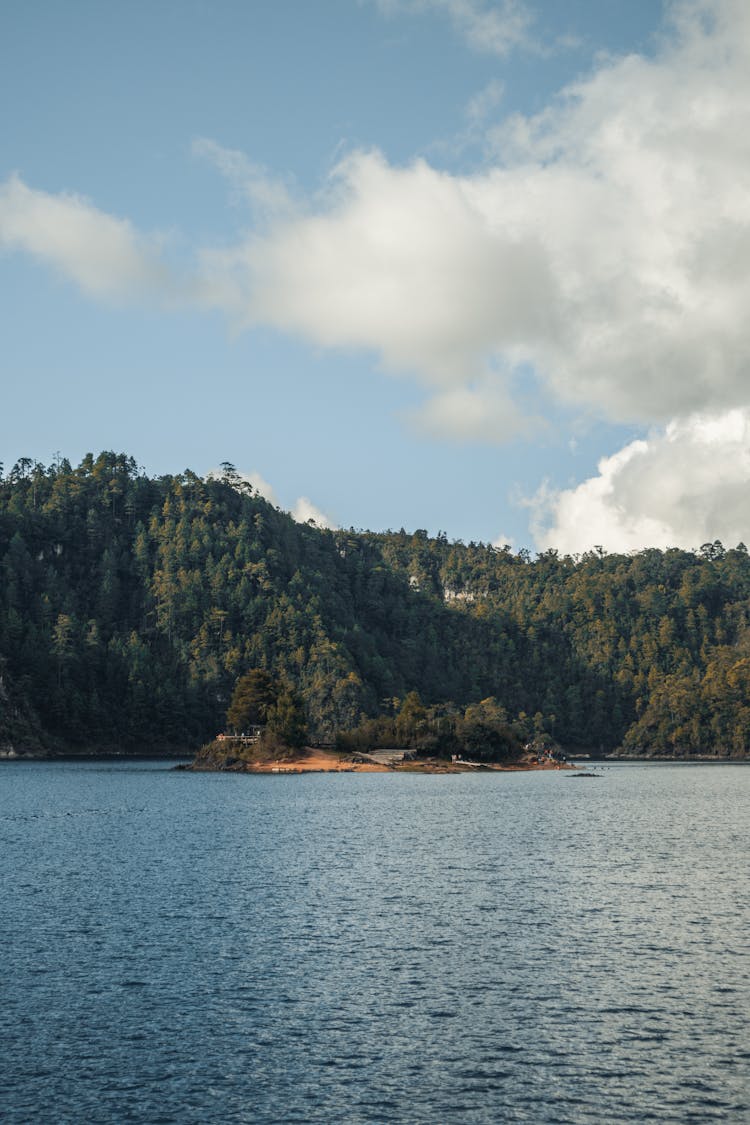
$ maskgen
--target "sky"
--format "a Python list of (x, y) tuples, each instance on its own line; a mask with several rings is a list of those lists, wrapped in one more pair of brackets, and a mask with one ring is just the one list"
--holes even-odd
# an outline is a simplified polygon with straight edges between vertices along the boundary
[(750, 541), (750, 5), (744, 0), (134, 0), (6, 0), (0, 10), (0, 457), (7, 471), (20, 456), (48, 463), (106, 449), (128, 453), (151, 474), (212, 471), (228, 460), (277, 505), (326, 526), (423, 529), (453, 538), (575, 553), (600, 545), (611, 551)]

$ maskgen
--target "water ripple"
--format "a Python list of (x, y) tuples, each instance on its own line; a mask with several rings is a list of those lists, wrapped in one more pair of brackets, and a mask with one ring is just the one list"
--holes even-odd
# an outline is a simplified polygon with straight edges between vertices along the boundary
[(605, 1122), (745, 1122), (750, 1111), (747, 1023), (750, 1001), (748, 846), (750, 767), (626, 766), (606, 770), (598, 787), (567, 787), (561, 774), (430, 777), (399, 775), (293, 776), (271, 786), (265, 778), (178, 774), (153, 766), (15, 763), (1, 770), (0, 857), (4, 888), (0, 909), (5, 968), (0, 1009), (0, 1113), (4, 1122), (254, 1123), (317, 1122), (601, 1124)]

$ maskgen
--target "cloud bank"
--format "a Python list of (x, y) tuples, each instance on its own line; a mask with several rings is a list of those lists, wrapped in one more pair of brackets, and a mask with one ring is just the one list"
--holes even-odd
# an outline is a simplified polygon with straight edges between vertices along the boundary
[[(194, 276), (177, 284), (164, 265), (159, 244), (77, 196), (54, 196), (34, 190), (15, 177), (0, 186), (0, 247), (25, 250), (57, 268), (94, 296), (133, 296), (147, 289), (207, 307), (222, 307), (240, 326), (269, 325), (328, 348), (366, 350), (388, 371), (420, 381), (426, 402), (414, 421), (426, 432), (463, 441), (502, 441), (534, 429), (539, 419), (525, 417), (524, 392), (530, 372), (553, 413), (559, 403), (611, 420), (653, 427), (653, 436), (601, 462), (599, 476), (553, 498), (549, 532), (540, 530), (541, 542), (579, 543), (580, 505), (591, 502), (602, 523), (595, 541), (620, 546), (739, 534), (744, 505), (735, 482), (717, 472), (712, 486), (703, 426), (718, 427), (744, 481), (750, 470), (731, 434), (750, 404), (750, 9), (745, 0), (677, 0), (657, 53), (602, 60), (591, 74), (570, 86), (540, 115), (509, 117), (485, 138), (493, 161), (478, 173), (456, 176), (421, 160), (395, 167), (380, 151), (354, 151), (335, 168), (320, 193), (295, 202), (241, 155), (203, 140), (197, 146), (263, 214), (254, 229), (230, 246), (197, 250)], [(471, 0), (380, 0), (389, 10), (443, 10), (469, 36), (496, 42), (482, 19), (494, 14), (509, 29), (520, 5), (491, 6)], [(651, 492), (663, 486), (663, 502), (657, 505), (645, 484), (651, 472)], [(694, 459), (700, 480), (684, 472)]]
[[(425, 409), (422, 424), (441, 433), (503, 440), (518, 429), (526, 373), (531, 370), (548, 396), (622, 422), (664, 423), (677, 416), (744, 405), (748, 401), (750, 269), (750, 7), (742, 0), (684, 0), (671, 8), (673, 23), (658, 56), (605, 60), (591, 76), (570, 87), (540, 116), (510, 118), (489, 137), (497, 156), (492, 167), (465, 177), (438, 170), (423, 160), (398, 168), (377, 151), (353, 152), (335, 168), (321, 193), (300, 204), (240, 154), (202, 139), (195, 151), (213, 161), (263, 213), (263, 222), (230, 247), (198, 249), (193, 276), (177, 284), (163, 263), (160, 244), (77, 196), (45, 194), (13, 177), (0, 187), (0, 245), (24, 250), (51, 264), (95, 295), (128, 295), (157, 287), (203, 306), (222, 307), (240, 323), (270, 325), (330, 348), (369, 350), (387, 370), (417, 378), (434, 398)], [(445, 8), (479, 11), (482, 5), (445, 0)]]
[(608, 550), (624, 552), (648, 546), (692, 549), (718, 538), (728, 547), (750, 538), (750, 409), (744, 407), (716, 415), (697, 415), (670, 423), (665, 430), (629, 444), (614, 455), (600, 460), (598, 474), (570, 490), (552, 491), (545, 485), (530, 503), (533, 514), (532, 528), (539, 549), (553, 547), (564, 553), (579, 553), (603, 544)]
[[(615, 421), (664, 422), (677, 415), (743, 404), (747, 399), (750, 341), (746, 317), (750, 296), (750, 130), (750, 6), (730, 0), (683, 4), (674, 9), (673, 37), (654, 60), (636, 56), (604, 63), (594, 75), (565, 91), (557, 103), (538, 117), (509, 119), (492, 137), (498, 162), (480, 175), (454, 176), (420, 161), (394, 168), (379, 152), (355, 152), (336, 168), (323, 199), (230, 250), (207, 255), (206, 262), (251, 323), (269, 323), (329, 347), (371, 349), (388, 370), (413, 373), (440, 396), (459, 390), (488, 399), (513, 395), (512, 384), (530, 366), (555, 398), (590, 408)], [(456, 428), (463, 434), (466, 415), (462, 411)], [(497, 436), (516, 427), (513, 417)]]

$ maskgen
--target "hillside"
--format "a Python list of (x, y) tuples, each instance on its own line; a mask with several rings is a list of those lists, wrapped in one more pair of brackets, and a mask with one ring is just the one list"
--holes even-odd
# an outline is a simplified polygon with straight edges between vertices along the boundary
[(378, 534), (323, 530), (296, 522), (254, 493), (228, 465), (222, 480), (204, 480), (191, 472), (150, 479), (124, 454), (103, 453), (74, 468), (64, 460), (48, 468), (24, 459), (0, 480), (0, 749), (95, 750), (192, 749), (221, 729), (233, 686), (243, 671), (259, 666), (285, 678), (300, 692), (313, 737), (328, 741), (366, 716), (394, 713), (406, 693), (417, 691), (426, 705), (462, 706), (493, 696), (522, 734), (548, 730), (566, 749), (645, 754), (746, 754), (750, 748), (750, 560), (744, 546), (707, 545), (698, 552), (649, 550), (628, 557), (596, 551), (576, 559), (549, 552), (535, 558), (482, 544), (452, 543), (421, 531)]

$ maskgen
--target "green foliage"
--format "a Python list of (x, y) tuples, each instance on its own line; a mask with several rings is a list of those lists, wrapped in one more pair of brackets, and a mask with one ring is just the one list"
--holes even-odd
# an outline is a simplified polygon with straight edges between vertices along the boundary
[(276, 706), (280, 689), (269, 673), (262, 669), (253, 669), (239, 678), (235, 686), (227, 713), (227, 725), (230, 731), (238, 733), (253, 725), (265, 725), (268, 721), (269, 710)]
[(404, 699), (395, 722), (395, 730), (400, 745), (409, 746), (414, 744), (427, 724), (427, 715), (419, 694), (415, 691), (411, 691)]
[(336, 742), (337, 748), (345, 752), (352, 753), (388, 748), (412, 750), (419, 756), (446, 758), (459, 754), (473, 761), (496, 761), (515, 760), (520, 756), (523, 744), (520, 729), (509, 724), (504, 708), (492, 697), (467, 707), (462, 715), (451, 702), (425, 708), (417, 692), (410, 692), (405, 699), (396, 717), (386, 716), (365, 720), (354, 729), (339, 732)]
[(370, 745), (448, 746), (454, 737), (480, 749), (501, 728), (527, 740), (549, 734), (566, 747), (671, 754), (750, 753), (750, 681), (747, 637), (750, 624), (750, 560), (746, 548), (706, 544), (697, 552), (648, 550), (629, 556), (593, 552), (574, 558), (547, 551), (532, 561), (528, 553), (429, 538), (426, 532), (366, 534), (301, 526), (260, 498), (228, 464), (219, 480), (203, 480), (191, 472), (150, 479), (124, 454), (87, 455), (76, 469), (63, 459), (47, 468), (25, 457), (0, 482), (0, 660), (5, 686), (0, 702), (0, 741), (54, 742), (60, 746), (195, 746), (218, 731), (245, 670), (263, 671), (279, 688), (273, 700), (256, 699), (238, 726), (265, 707), (267, 724), (301, 739), (301, 707), (311, 738), (331, 741), (339, 730), (369, 731)]
[(303, 704), (297, 692), (288, 685), (281, 685), (274, 703), (267, 711), (267, 732), (278, 742), (285, 746), (292, 748), (299, 748), (305, 745), (307, 738), (307, 726)]
[(511, 726), (505, 709), (495, 697), (490, 697), (466, 708), (462, 719), (457, 722), (455, 728), (456, 741), (462, 754), (474, 760), (502, 761), (515, 759), (520, 755), (523, 744), (523, 725)]

